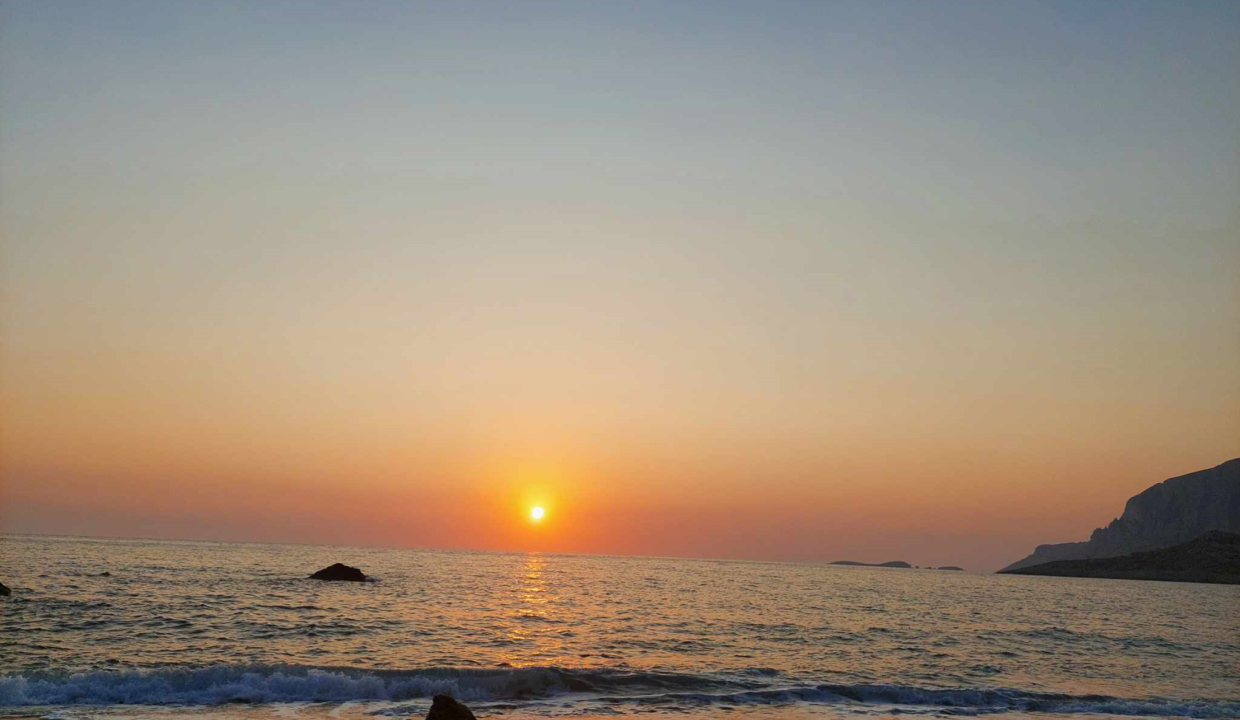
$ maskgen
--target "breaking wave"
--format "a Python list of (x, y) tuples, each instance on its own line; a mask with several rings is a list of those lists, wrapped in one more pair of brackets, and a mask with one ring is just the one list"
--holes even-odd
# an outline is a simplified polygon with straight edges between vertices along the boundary
[(577, 670), (552, 667), (537, 668), (378, 670), (268, 665), (219, 665), (201, 668), (172, 667), (148, 670), (0, 675), (0, 706), (96, 705), (135, 704), (139, 705), (419, 700), (442, 692), (478, 704), (538, 703), (551, 699), (624, 712), (624, 708), (767, 705), (791, 703), (911, 706), (968, 715), (1011, 711), (1217, 718), (1240, 717), (1240, 700), (1200, 700), (1130, 699), (1107, 696), (1025, 692), (1011, 689), (935, 689), (883, 684), (817, 684), (794, 680), (770, 669), (756, 668), (715, 675), (625, 671), (616, 669)]

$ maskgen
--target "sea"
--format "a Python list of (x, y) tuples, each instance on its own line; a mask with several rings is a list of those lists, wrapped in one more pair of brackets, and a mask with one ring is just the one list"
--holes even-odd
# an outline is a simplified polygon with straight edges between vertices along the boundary
[[(161, 720), (422, 718), (436, 693), (447, 693), (467, 703), (479, 718), (593, 718), (645, 715), (697, 718), (849, 718), (892, 715), (1098, 718), (1137, 717), (1239, 718), (1240, 714), (1240, 587), (765, 562), (0, 535), (0, 578), (14, 593), (0, 600), (0, 718), (148, 718)], [(373, 582), (338, 583), (309, 580), (308, 574), (337, 561), (362, 568)]]

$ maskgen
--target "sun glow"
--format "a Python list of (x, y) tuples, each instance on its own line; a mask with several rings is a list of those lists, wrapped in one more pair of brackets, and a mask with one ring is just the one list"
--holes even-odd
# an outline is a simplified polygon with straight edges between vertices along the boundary
[(541, 506), (533, 506), (530, 511), (530, 517), (533, 522), (538, 522), (542, 520), (545, 515), (545, 509)]

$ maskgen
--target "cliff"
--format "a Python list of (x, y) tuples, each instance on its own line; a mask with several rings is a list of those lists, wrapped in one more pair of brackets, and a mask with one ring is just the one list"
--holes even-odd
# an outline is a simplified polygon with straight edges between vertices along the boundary
[(1062, 560), (1000, 572), (1012, 574), (1188, 582), (1240, 584), (1240, 534), (1211, 531), (1189, 542), (1166, 548), (1112, 557), (1080, 560)]
[(1213, 468), (1166, 480), (1128, 499), (1122, 515), (1103, 528), (1095, 529), (1088, 541), (1037, 546), (1033, 554), (1006, 567), (1003, 572), (1050, 562), (1112, 557), (1185, 543), (1209, 531), (1240, 532), (1240, 457)]

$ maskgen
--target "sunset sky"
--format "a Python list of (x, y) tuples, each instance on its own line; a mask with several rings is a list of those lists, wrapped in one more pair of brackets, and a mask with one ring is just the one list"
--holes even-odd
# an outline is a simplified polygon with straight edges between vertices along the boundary
[(1235, 3), (537, 2), (160, 2), (2, 2), (0, 11), (0, 531), (795, 560), (893, 560), (994, 570), (1046, 542), (1083, 539), (1149, 484), (1240, 456), (1240, 10)]

